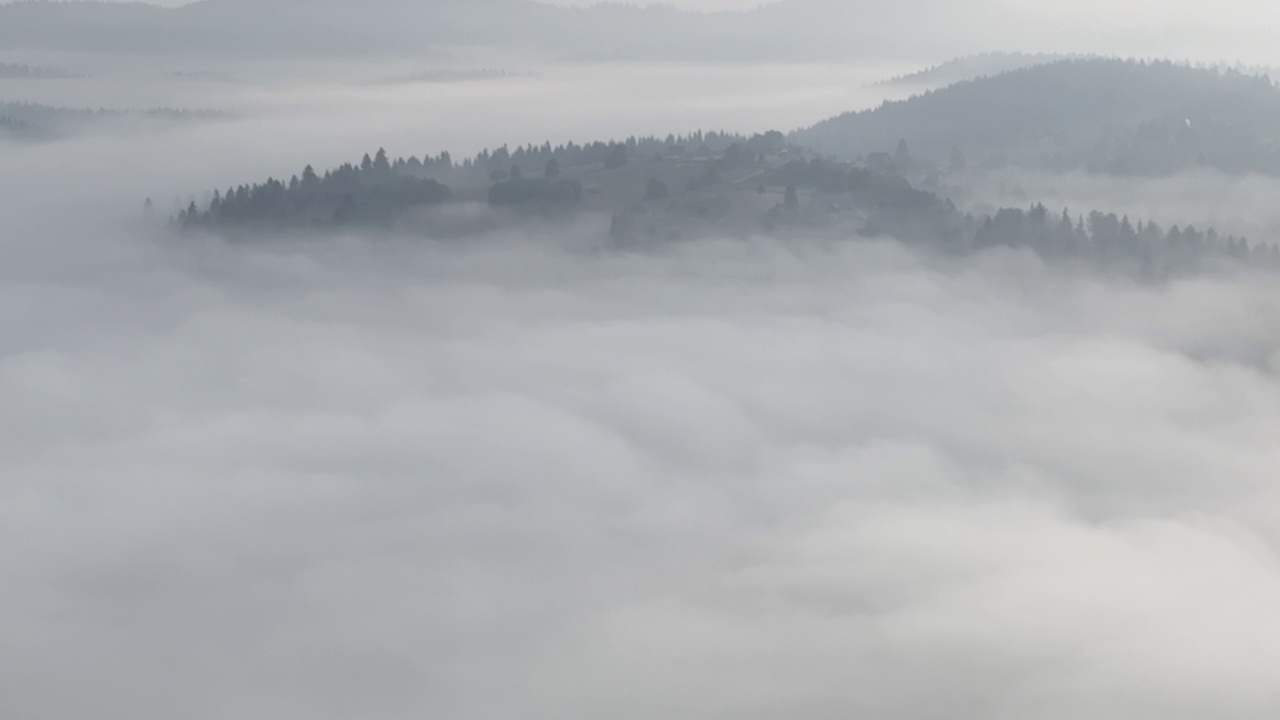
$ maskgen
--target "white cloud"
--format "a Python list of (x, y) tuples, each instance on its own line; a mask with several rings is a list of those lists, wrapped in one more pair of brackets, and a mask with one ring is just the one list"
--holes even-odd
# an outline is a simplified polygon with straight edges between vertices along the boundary
[[(134, 245), (139, 261), (79, 278), (37, 277), (13, 298), (76, 332), (10, 334), (0, 372), (5, 442), (4, 675), (17, 683), (6, 704), (21, 717), (70, 717), (107, 703), (106, 717), (496, 717), (514, 712), (544, 716), (772, 717), (784, 712), (824, 717), (856, 712), (923, 718), (958, 709), (975, 716), (1263, 717), (1275, 711), (1270, 648), (1280, 637), (1271, 609), (1280, 595), (1272, 488), (1280, 397), (1272, 372), (1229, 355), (1195, 359), (1206, 337), (1223, 337), (1217, 318), (1277, 298), (1268, 278), (1224, 278), (1149, 288), (1054, 276), (1027, 259), (991, 257), (940, 266), (890, 246), (709, 242), (638, 255), (583, 253), (544, 237), (463, 246), (361, 239), (272, 248), (203, 243), (198, 253)], [(1272, 324), (1259, 314), (1226, 336), (1274, 348)]]
[[(156, 185), (178, 193), (288, 168), (316, 148), (337, 155), (387, 129), (408, 144), (419, 110), (384, 106), (334, 115), (329, 100), (298, 100), (240, 121), (143, 138), (94, 137), (5, 151), (10, 170), (0, 181), (0, 327), (0, 717), (229, 719), (615, 717), (1173, 718), (1275, 717), (1278, 509), (1277, 287), (1272, 276), (1211, 276), (1156, 286), (1052, 272), (1028, 255), (995, 252), (964, 260), (921, 257), (891, 243), (713, 239), (631, 254), (599, 249), (589, 227), (460, 243), (384, 237), (229, 243), (210, 238), (171, 239), (121, 216)], [(475, 124), (476, 105), (433, 116), (442, 137), (546, 131), (552, 114), (534, 102), (529, 116)], [(625, 131), (628, 108), (655, 104), (638, 95), (576, 122)], [(393, 116), (362, 130), (361, 114)]]

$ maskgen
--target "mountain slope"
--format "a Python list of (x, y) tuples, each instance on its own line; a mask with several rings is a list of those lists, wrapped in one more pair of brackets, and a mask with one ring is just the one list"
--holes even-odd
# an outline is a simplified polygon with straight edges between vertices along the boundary
[(988, 52), (980, 54), (964, 56), (911, 73), (891, 78), (881, 83), (885, 85), (913, 88), (921, 90), (928, 88), (939, 88), (967, 81), (1072, 58), (1071, 56), (1047, 53)]
[(890, 150), (903, 139), (916, 157), (944, 163), (958, 149), (970, 159), (1060, 168), (1079, 167), (1123, 173), (1167, 173), (1199, 164), (1231, 171), (1280, 172), (1280, 92), (1268, 78), (1161, 62), (1137, 62), (1114, 59), (1085, 59), (1056, 62), (960, 83), (867, 111), (844, 114), (793, 134), (796, 142), (826, 153), (845, 157)]

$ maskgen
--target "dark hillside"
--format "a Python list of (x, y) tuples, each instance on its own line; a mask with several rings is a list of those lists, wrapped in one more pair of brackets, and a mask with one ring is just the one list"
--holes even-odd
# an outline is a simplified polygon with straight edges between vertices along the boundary
[(936, 164), (949, 163), (957, 148), (970, 162), (1020, 165), (1066, 169), (1079, 168), (1124, 174), (1162, 174), (1200, 165), (1232, 172), (1280, 173), (1280, 92), (1268, 77), (1184, 66), (1168, 62), (1138, 62), (1113, 59), (1084, 59), (1057, 62), (964, 82), (867, 111), (844, 114), (795, 133), (792, 140), (818, 151), (844, 157), (891, 151), (903, 139), (914, 156)]
[(938, 88), (958, 83), (1067, 59), (1065, 55), (1041, 53), (1000, 52), (990, 52), (961, 57), (911, 73), (884, 80), (884, 85), (923, 88), (929, 87)]

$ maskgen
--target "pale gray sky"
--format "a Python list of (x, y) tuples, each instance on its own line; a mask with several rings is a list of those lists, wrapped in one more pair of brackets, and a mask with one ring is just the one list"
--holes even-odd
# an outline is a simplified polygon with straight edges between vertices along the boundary
[[(699, 10), (721, 10), (748, 9), (771, 2), (773, 0), (667, 0), (663, 2), (646, 2), (642, 0), (637, 0), (629, 4), (649, 5), (654, 4), (661, 4), (670, 5), (684, 9)], [(149, 4), (173, 7), (189, 4), (193, 0), (141, 0)], [(567, 6), (578, 6), (594, 4), (588, 0), (541, 0), (549, 4)], [(19, 0), (0, 0), (0, 4), (17, 1)], [(138, 0), (106, 0), (119, 2), (134, 1)]]
[[(1071, 3), (1056, 3), (1039, 0), (937, 0), (934, 5), (944, 8), (970, 6), (976, 11), (1002, 7), (1016, 15), (1040, 19), (1047, 23), (1078, 22), (1082, 20), (1094, 20), (1114, 26), (1150, 26), (1154, 33), (1173, 27), (1214, 32), (1240, 33), (1243, 39), (1253, 40), (1278, 35), (1274, 28), (1280, 25), (1280, 4), (1264, 0), (1133, 0), (1120, 3), (1109, 0), (1081, 0)], [(630, 4), (646, 5), (661, 4), (691, 10), (745, 10), (773, 3), (779, 0), (625, 0)], [(871, 14), (888, 5), (880, 0), (827, 0), (831, 5), (845, 9), (860, 8)], [(548, 4), (564, 6), (580, 6), (596, 4), (593, 0), (539, 0)], [(190, 0), (142, 0), (151, 4), (173, 6), (189, 4)], [(3, 5), (16, 0), (0, 0)], [(273, 0), (260, 0), (266, 5)]]

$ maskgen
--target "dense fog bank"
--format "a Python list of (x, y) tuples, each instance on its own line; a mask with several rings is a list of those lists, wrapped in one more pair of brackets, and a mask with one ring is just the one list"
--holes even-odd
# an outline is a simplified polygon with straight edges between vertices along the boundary
[(1232, 175), (1206, 170), (1187, 172), (1160, 178), (1127, 178), (1085, 173), (1050, 173), (1015, 169), (974, 179), (968, 186), (951, 191), (956, 201), (966, 208), (980, 211), (994, 207), (1022, 204), (1034, 200), (1052, 207), (1082, 208), (1104, 206), (1115, 212), (1164, 224), (1196, 224), (1260, 239), (1273, 240), (1280, 237), (1280, 216), (1271, 200), (1280, 189), (1280, 180), (1258, 175)]
[[(1162, 720), (1277, 717), (1280, 497), (1272, 482), (1280, 453), (1280, 289), (1273, 274), (1216, 259), (1186, 273), (1134, 281), (1085, 262), (1046, 264), (1029, 248), (987, 247), (957, 258), (818, 224), (780, 223), (777, 237), (716, 232), (625, 248), (611, 239), (607, 204), (553, 222), (527, 215), (464, 241), (344, 225), (277, 236), (251, 228), (233, 240), (166, 222), (209, 190), (341, 163), (383, 146), (395, 157), (716, 128), (752, 133), (792, 128), (905, 91), (866, 84), (899, 72), (886, 66), (545, 66), (540, 74), (457, 82), (370, 82), (423, 68), (366, 66), (340, 78), (233, 67), (234, 80), (65, 77), (0, 81), (6, 100), (74, 107), (225, 109), (231, 117), (148, 132), (128, 122), (34, 143), (0, 140), (0, 719), (35, 720), (346, 720), (561, 718), (1114, 718)], [(936, 174), (915, 167), (893, 185), (910, 199), (925, 184), (960, 205), (1100, 209), (1274, 241), (1273, 179), (1198, 171), (1150, 179), (976, 168)], [(797, 206), (795, 218), (825, 216), (862, 169), (839, 166), (840, 193), (803, 181), (836, 165), (795, 165), (798, 188), (755, 190), (756, 168), (740, 169), (708, 191)], [(629, 162), (636, 203), (653, 166), (638, 156)], [(5, 61), (83, 70), (82, 64), (16, 56)]]
[(637, 254), (602, 251), (589, 239), (508, 236), (463, 244), (386, 238), (242, 246), (206, 238), (186, 244), (87, 235), (74, 243), (100, 248), (94, 265), (5, 262), (6, 332), (0, 346), (1, 523), (0, 675), (9, 679), (0, 708), (13, 717), (387, 718), (739, 716), (1044, 717), (1123, 710), (1126, 717), (1272, 716), (1277, 573), (1273, 438), (1280, 423), (1275, 282), (1261, 275), (1213, 276), (1150, 287), (1047, 271), (1031, 254), (992, 250), (964, 260), (925, 259), (893, 243), (695, 242)]

